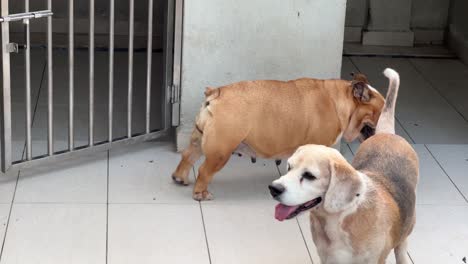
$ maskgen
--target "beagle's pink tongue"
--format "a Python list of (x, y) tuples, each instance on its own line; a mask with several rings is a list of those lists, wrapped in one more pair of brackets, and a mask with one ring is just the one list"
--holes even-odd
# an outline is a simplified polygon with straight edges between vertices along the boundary
[(275, 218), (280, 221), (282, 221), (288, 218), (288, 216), (289, 216), (294, 213), (299, 206), (289, 206), (279, 203), (281, 204), (276, 205), (275, 210)]

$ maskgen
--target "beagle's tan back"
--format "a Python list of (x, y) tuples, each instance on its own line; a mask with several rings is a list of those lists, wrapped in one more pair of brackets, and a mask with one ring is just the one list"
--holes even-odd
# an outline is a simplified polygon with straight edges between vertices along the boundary
[(419, 161), (416, 153), (409, 143), (400, 136), (392, 134), (377, 134), (362, 143), (352, 163), (354, 168), (366, 174), (372, 180), (378, 184), (388, 192), (397, 204), (399, 209), (401, 231), (400, 236), (405, 238), (411, 231), (415, 221), (415, 214), (416, 186), (418, 181), (419, 169)]

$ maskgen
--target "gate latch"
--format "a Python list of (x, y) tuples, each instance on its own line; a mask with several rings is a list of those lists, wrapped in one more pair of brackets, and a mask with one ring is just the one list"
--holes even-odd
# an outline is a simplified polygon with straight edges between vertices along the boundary
[(171, 95), (170, 100), (172, 104), (179, 103), (180, 101), (180, 90), (179, 85), (173, 84), (171, 87)]
[(6, 46), (6, 48), (7, 52), (12, 53), (18, 53), (19, 49), (19, 47), (17, 43), (8, 43)]

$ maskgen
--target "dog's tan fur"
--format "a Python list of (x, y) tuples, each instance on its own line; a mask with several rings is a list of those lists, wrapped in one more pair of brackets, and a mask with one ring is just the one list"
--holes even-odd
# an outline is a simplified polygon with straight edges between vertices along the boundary
[[(334, 149), (316, 145), (301, 146), (288, 161), (291, 171), (272, 183), (282, 187), (284, 191), (274, 196), (277, 200), (290, 206), (302, 204), (304, 200), (312, 200), (323, 196), (322, 202), (310, 210), (311, 230), (322, 264), (333, 263), (384, 263), (391, 250), (394, 250), (397, 264), (410, 264), (407, 254), (407, 238), (415, 225), (415, 209), (416, 187), (419, 175), (418, 155), (407, 141), (394, 134), (394, 111), (399, 81), (399, 75), (392, 70), (386, 70), (385, 75), (391, 80), (386, 103), (377, 126), (376, 134), (361, 144), (351, 166), (339, 152)], [(305, 170), (316, 175), (315, 180), (303, 180), (300, 176)]]
[[(394, 248), (398, 264), (407, 263), (406, 246), (406, 240), (413, 228), (415, 221), (415, 190), (418, 178), (418, 158), (411, 146), (399, 136), (388, 134), (378, 134), (363, 142), (351, 166), (336, 150), (329, 148), (325, 150), (318, 146), (310, 145), (304, 146), (298, 157), (291, 160), (291, 166), (296, 167), (319, 167), (320, 180), (327, 184), (324, 202), (311, 210), (310, 216), (312, 235), (323, 263), (384, 263), (390, 251)], [(327, 199), (333, 199), (333, 186), (341, 186), (338, 192), (351, 193), (350, 199), (345, 203), (350, 205), (343, 210), (334, 210), (333, 206), (327, 206)], [(340, 255), (340, 251), (349, 253), (349, 255), (344, 254)]]
[(375, 127), (385, 100), (376, 90), (370, 87), (364, 75), (357, 73), (353, 81), (337, 80), (300, 79), (285, 82), (281, 81), (245, 81), (217, 88), (207, 88), (205, 92), (206, 99), (201, 108), (192, 134), (190, 146), (182, 153), (182, 159), (173, 175), (174, 181), (187, 185), (189, 172), (194, 163), (203, 153), (206, 158), (199, 170), (193, 194), (195, 200), (205, 200), (213, 198), (207, 188), (214, 174), (224, 166), (233, 152), (237, 151), (255, 157), (281, 159), (290, 156), (299, 146), (311, 143), (332, 146), (343, 136), (346, 140), (351, 141), (358, 137), (365, 124)]

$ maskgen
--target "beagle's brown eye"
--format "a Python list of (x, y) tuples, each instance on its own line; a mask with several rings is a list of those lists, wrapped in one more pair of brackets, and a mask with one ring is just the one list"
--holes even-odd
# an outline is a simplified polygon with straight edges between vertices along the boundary
[(307, 180), (311, 180), (311, 181), (316, 179), (316, 178), (313, 174), (308, 171), (306, 171), (302, 174), (302, 178)]

